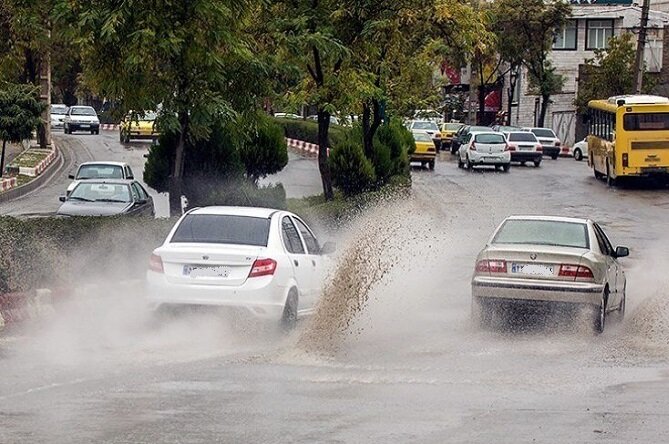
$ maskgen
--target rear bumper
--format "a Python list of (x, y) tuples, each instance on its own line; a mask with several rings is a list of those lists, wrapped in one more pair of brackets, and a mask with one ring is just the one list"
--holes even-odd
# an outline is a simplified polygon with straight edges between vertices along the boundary
[(410, 160), (412, 162), (430, 161), (435, 160), (436, 156), (436, 153), (415, 153), (411, 155)]
[(561, 152), (561, 147), (557, 146), (543, 146), (543, 155), (552, 157), (555, 156), (559, 156)]
[(539, 151), (511, 151), (511, 161), (515, 162), (522, 161), (530, 161), (539, 160), (543, 157), (543, 153)]
[(146, 275), (146, 291), (148, 303), (151, 309), (157, 309), (162, 306), (201, 306), (224, 307), (243, 309), (255, 317), (279, 320), (283, 313), (287, 293), (287, 289), (272, 282), (272, 277), (257, 278), (238, 287), (227, 287), (218, 285), (174, 284), (167, 281), (164, 275), (150, 271)]
[(473, 165), (503, 165), (511, 163), (511, 155), (510, 151), (506, 151), (501, 153), (481, 153), (473, 151), (469, 151), (469, 158)]
[(131, 139), (157, 139), (160, 135), (156, 133), (152, 133), (136, 131), (130, 131), (130, 135), (129, 135)]
[(472, 281), (472, 296), (475, 297), (501, 301), (535, 301), (599, 305), (604, 289), (603, 284), (583, 282), (566, 282), (531, 279), (496, 278), (481, 276), (475, 276)]

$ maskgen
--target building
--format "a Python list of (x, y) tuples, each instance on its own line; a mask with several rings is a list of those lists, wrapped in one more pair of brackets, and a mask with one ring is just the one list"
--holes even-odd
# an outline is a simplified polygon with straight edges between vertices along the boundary
[(650, 6), (651, 10), (654, 10), (669, 13), (669, 0), (651, 0), (650, 2)]
[[(615, 4), (610, 0), (608, 4), (573, 4), (572, 9), (572, 16), (567, 25), (555, 38), (553, 48), (550, 56), (552, 64), (558, 73), (564, 76), (565, 82), (561, 93), (552, 96), (544, 125), (553, 128), (565, 143), (569, 145), (574, 144), (576, 137), (576, 108), (574, 104), (578, 89), (579, 68), (586, 60), (594, 58), (594, 50), (606, 48), (609, 38), (626, 33), (633, 33), (635, 42), (640, 27), (641, 7), (633, 4)], [(651, 10), (649, 16), (645, 59), (647, 70), (657, 74), (662, 78), (669, 78), (669, 13)], [(512, 112), (511, 124), (521, 126), (534, 126), (539, 109), (538, 105), (539, 97), (531, 94), (527, 72), (522, 72), (519, 80), (517, 102)]]

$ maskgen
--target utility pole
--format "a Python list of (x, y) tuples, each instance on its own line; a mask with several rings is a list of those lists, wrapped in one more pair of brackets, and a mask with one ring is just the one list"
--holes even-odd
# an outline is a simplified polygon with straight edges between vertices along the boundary
[(643, 84), (644, 62), (644, 55), (646, 42), (647, 28), (650, 4), (650, 0), (644, 0), (642, 6), (642, 10), (639, 34), (636, 51), (635, 64), (635, 75), (634, 89), (636, 94), (640, 94), (642, 89)]

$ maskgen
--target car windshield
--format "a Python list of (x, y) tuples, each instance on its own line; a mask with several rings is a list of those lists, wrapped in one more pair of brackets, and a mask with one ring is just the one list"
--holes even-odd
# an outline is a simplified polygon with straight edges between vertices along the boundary
[(68, 107), (64, 105), (51, 105), (50, 114), (59, 115), (63, 115), (67, 113)]
[(71, 115), (88, 116), (95, 116), (97, 115), (94, 109), (90, 107), (73, 107), (71, 110)]
[(551, 130), (549, 129), (539, 128), (535, 128), (537, 129), (532, 129), (532, 133), (534, 133), (537, 137), (554, 138), (556, 137), (555, 133)]
[(228, 244), (258, 246), (267, 246), (270, 226), (270, 218), (265, 218), (229, 215), (188, 214), (179, 225), (171, 240), (172, 243), (205, 243)]
[(415, 133), (413, 134), (415, 141), (420, 142), (432, 142), (432, 139), (427, 134), (423, 133)]
[(76, 178), (77, 180), (92, 179), (123, 179), (123, 168), (118, 165), (94, 164), (82, 165), (79, 169)]
[(474, 140), (478, 143), (489, 144), (502, 144), (506, 143), (504, 136), (501, 134), (487, 134), (475, 134)]
[(448, 131), (453, 132), (458, 130), (464, 125), (460, 123), (447, 123), (443, 125), (446, 131)]
[(561, 246), (587, 249), (589, 246), (586, 224), (575, 222), (554, 221), (548, 220), (534, 220), (512, 219), (506, 221), (493, 238), (492, 244), (521, 244), (540, 245)]
[(469, 128), (469, 132), (488, 132), (492, 129), (490, 127), (478, 126), (473, 126)]
[(427, 121), (421, 121), (419, 122), (414, 122), (413, 129), (416, 130), (433, 130), (437, 131), (438, 127), (436, 123)]
[(136, 115), (136, 117), (132, 117), (132, 121), (136, 119), (140, 121), (155, 121), (157, 117), (157, 113), (150, 111), (148, 111), (143, 114), (144, 115), (140, 114)]
[(514, 132), (509, 134), (509, 141), (518, 142), (537, 142), (536, 136), (532, 133), (524, 132)]
[(77, 185), (69, 196), (68, 200), (86, 201), (95, 202), (122, 202), (124, 203), (131, 202), (131, 196), (129, 186), (125, 184), (110, 184), (95, 182), (82, 182)]

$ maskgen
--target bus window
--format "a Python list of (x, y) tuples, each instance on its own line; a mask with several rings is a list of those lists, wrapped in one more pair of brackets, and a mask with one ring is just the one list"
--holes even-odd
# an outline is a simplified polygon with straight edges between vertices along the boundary
[(630, 113), (624, 115), (623, 122), (624, 130), (629, 131), (646, 131), (669, 130), (669, 113)]

